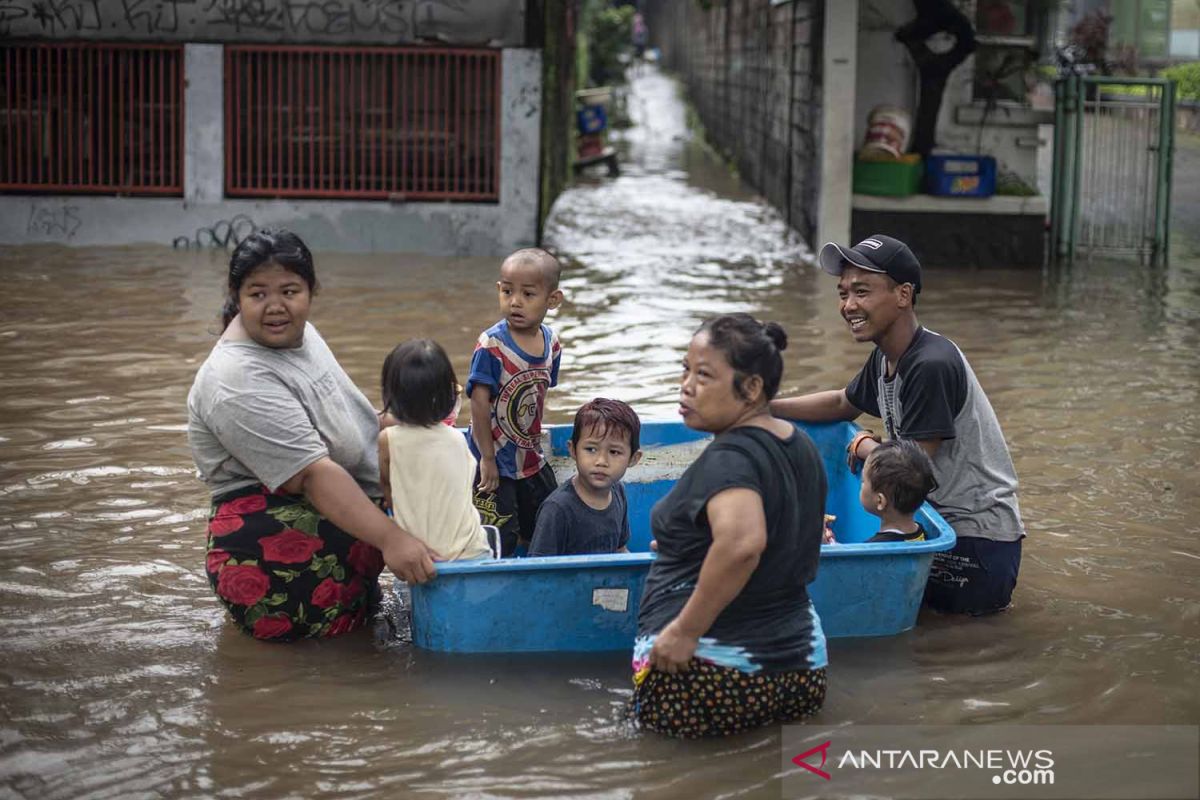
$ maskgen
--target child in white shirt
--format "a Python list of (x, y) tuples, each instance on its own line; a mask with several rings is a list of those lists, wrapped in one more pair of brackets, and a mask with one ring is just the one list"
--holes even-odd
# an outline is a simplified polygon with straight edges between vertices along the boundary
[(431, 339), (413, 339), (396, 346), (384, 362), (381, 379), (385, 415), (389, 414), (399, 423), (383, 429), (379, 435), (379, 460), (382, 488), (398, 525), (421, 539), (444, 560), (491, 558), (493, 551), (472, 499), (476, 463), (462, 433), (442, 423), (456, 406), (458, 390), (454, 371), (443, 348)]

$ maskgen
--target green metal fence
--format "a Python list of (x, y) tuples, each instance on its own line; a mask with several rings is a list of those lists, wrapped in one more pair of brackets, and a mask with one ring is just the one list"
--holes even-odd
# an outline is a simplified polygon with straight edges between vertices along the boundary
[(1051, 256), (1056, 259), (1073, 259), (1078, 255), (1119, 255), (1154, 261), (1165, 258), (1169, 240), (1169, 218), (1174, 126), (1175, 83), (1164, 79), (1120, 78), (1101, 76), (1070, 76), (1056, 82), (1056, 93), (1051, 208)]

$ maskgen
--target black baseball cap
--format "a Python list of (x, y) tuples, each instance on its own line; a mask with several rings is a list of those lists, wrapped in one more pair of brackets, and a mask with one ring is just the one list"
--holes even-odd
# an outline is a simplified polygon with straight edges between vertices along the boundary
[(874, 234), (850, 248), (845, 248), (833, 242), (825, 243), (819, 254), (819, 263), (823, 270), (835, 276), (840, 276), (846, 264), (869, 271), (886, 274), (899, 284), (908, 283), (913, 285), (915, 294), (921, 291), (921, 268), (919, 262), (906, 244), (888, 235)]

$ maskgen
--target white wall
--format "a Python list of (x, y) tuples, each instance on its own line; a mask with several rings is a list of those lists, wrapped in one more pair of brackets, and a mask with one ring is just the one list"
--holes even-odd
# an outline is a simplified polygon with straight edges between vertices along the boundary
[(541, 51), (526, 49), (504, 49), (502, 64), (500, 200), (499, 204), (422, 202), (403, 203), (340, 201), (227, 200), (222, 195), (221, 45), (188, 45), (185, 54), (188, 84), (184, 198), (126, 198), (77, 195), (38, 196), (0, 195), (0, 244), (56, 243), (76, 246), (145, 243), (170, 244), (178, 237), (195, 239), (198, 230), (218, 228), (242, 214), (259, 227), (278, 226), (292, 228), (314, 249), (359, 252), (413, 252), (446, 255), (500, 256), (536, 242), (541, 102)]
[(866, 132), (868, 115), (873, 108), (880, 105), (898, 105), (909, 110), (915, 117), (916, 97), (916, 77), (908, 51), (894, 37), (896, 29), (913, 17), (913, 4), (908, 0), (865, 0), (861, 3), (858, 32), (858, 65), (856, 82), (857, 110), (854, 121), (854, 139), (856, 149), (862, 145)]
[[(858, 35), (857, 115), (854, 124), (856, 148), (862, 146), (869, 111), (879, 104), (893, 104), (908, 108), (915, 120), (917, 92), (917, 73), (907, 50), (893, 38), (896, 28), (912, 19), (915, 14), (911, 0), (861, 0)], [(996, 157), (1000, 168), (1014, 172), (1031, 186), (1037, 187), (1038, 116), (1025, 109), (1013, 108), (1008, 115), (999, 109), (990, 116), (979, 149), (982, 153)], [(949, 78), (940, 113), (936, 138), (940, 153), (976, 153), (979, 133), (978, 119), (983, 104), (972, 101), (973, 56), (957, 68)], [(965, 13), (973, 17), (973, 3), (961, 3)]]

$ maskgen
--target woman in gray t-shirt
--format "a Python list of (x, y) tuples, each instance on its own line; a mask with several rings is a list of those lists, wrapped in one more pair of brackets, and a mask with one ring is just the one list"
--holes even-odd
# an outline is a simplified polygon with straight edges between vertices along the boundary
[(421, 583), (435, 576), (432, 551), (388, 519), (380, 509), (376, 440), (380, 424), (370, 404), (342, 369), (315, 328), (306, 321), (317, 284), (311, 254), (300, 238), (290, 232), (261, 230), (244, 240), (231, 255), (222, 336), (197, 374), (188, 398), (188, 436), (196, 466), (213, 500), (208, 526), (206, 572), (214, 590), (238, 626), (256, 638), (283, 640), (337, 635), (362, 626), (384, 562), (405, 581)]

